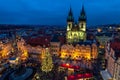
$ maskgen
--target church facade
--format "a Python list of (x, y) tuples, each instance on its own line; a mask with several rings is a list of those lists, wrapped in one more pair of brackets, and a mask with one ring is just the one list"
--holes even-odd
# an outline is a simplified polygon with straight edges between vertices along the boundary
[(67, 21), (67, 26), (66, 39), (67, 43), (72, 43), (76, 42), (85, 41), (86, 39), (86, 17), (84, 7), (83, 5), (82, 8), (78, 21), (77, 25), (74, 21), (74, 19), (71, 7), (70, 10), (68, 14)]

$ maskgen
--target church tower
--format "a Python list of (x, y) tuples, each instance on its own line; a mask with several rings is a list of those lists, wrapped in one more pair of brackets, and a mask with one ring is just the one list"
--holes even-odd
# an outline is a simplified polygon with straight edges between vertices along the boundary
[(67, 21), (67, 31), (70, 31), (72, 29), (74, 21), (74, 19), (71, 7), (70, 6), (70, 10), (68, 14)]
[(74, 19), (71, 7), (70, 8), (67, 19), (67, 28), (66, 39), (68, 43), (71, 42), (72, 35), (71, 31), (73, 27), (74, 23)]
[(84, 8), (84, 6), (82, 6), (82, 8), (79, 19), (79, 28), (81, 31), (85, 31), (86, 33), (86, 16)]
[(79, 30), (80, 31), (79, 34), (81, 35), (79, 35), (81, 40), (85, 41), (86, 39), (86, 16), (84, 8), (84, 6), (82, 6), (82, 9), (78, 20)]
[(75, 25), (74, 20), (74, 19), (71, 7), (70, 6), (70, 10), (68, 14), (67, 21), (67, 26), (66, 35), (66, 39), (67, 43), (79, 43), (81, 41), (85, 41), (86, 39), (86, 17), (84, 9), (84, 6), (82, 6), (82, 10), (80, 14), (79, 21), (78, 19), (78, 24), (76, 23)]

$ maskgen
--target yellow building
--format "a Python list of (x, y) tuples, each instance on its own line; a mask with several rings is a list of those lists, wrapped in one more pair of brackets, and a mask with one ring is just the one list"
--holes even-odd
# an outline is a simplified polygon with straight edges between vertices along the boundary
[(28, 51), (26, 46), (25, 43), (24, 39), (21, 38), (17, 41), (17, 45), (18, 51), (22, 52), (20, 53), (21, 59), (21, 60), (25, 61), (28, 57)]
[(85, 58), (89, 60), (92, 58), (95, 59), (97, 58), (97, 45), (93, 43), (92, 45), (80, 45), (78, 44), (75, 46), (67, 44), (62, 46), (61, 49), (61, 56), (59, 57), (64, 58), (69, 58), (77, 60), (80, 60), (81, 58)]
[(73, 14), (71, 8), (70, 9), (67, 20), (67, 31), (66, 35), (67, 43), (72, 43), (82, 41), (80, 40), (85, 41), (86, 39), (86, 17), (83, 5), (82, 7), (82, 10), (80, 14), (80, 16), (78, 20), (78, 24), (76, 24), (74, 23), (74, 19)]
[(8, 54), (10, 54), (12, 50), (12, 46), (10, 42), (6, 42), (8, 43), (0, 43), (0, 57), (4, 58), (8, 56), (10, 55)]

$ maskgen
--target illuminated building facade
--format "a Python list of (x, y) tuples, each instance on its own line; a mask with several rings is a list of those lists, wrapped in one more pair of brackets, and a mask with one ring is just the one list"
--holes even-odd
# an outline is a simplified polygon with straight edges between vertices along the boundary
[(56, 55), (58, 56), (60, 51), (60, 42), (50, 42), (50, 47), (51, 45), (50, 50), (51, 54)]
[(116, 80), (120, 80), (120, 56), (117, 61), (115, 63), (115, 69), (113, 78)]
[(23, 60), (23, 61), (27, 59), (28, 55), (27, 46), (26, 48), (24, 39), (20, 38), (17, 42), (17, 45), (18, 49), (21, 53), (21, 60)]
[(44, 48), (43, 48), (40, 46), (34, 46), (34, 47), (28, 44), (27, 45), (25, 41), (22, 37), (20, 40), (19, 39), (17, 43), (18, 49), (21, 53), (20, 52), (21, 58), (20, 59), (24, 61), (28, 58), (33, 60), (36, 61), (40, 61), (41, 54)]
[[(82, 10), (80, 14), (80, 16), (78, 20), (78, 24), (76, 24), (74, 23), (74, 19), (71, 7), (70, 9), (67, 20), (67, 29), (66, 36), (66, 40), (68, 44), (62, 45), (61, 48), (60, 57), (62, 58), (66, 58), (77, 59), (77, 60), (82, 58), (89, 59), (93, 59), (91, 58), (96, 59), (97, 57), (97, 50), (98, 52), (97, 47), (97, 45), (95, 43), (85, 44), (84, 43), (87, 42), (86, 37), (86, 16), (84, 8), (84, 6), (82, 6)], [(82, 44), (78, 44), (82, 42), (83, 44), (81, 45)], [(77, 45), (73, 46), (75, 42), (75, 44)]]
[(59, 39), (58, 38), (59, 36), (58, 35), (54, 35), (54, 36), (51, 41), (50, 44), (50, 53), (54, 55), (59, 56), (60, 48), (61, 43)]
[(91, 58), (96, 59), (97, 57), (97, 45), (93, 43), (92, 45), (80, 45), (78, 44), (75, 46), (67, 44), (68, 45), (63, 45), (61, 48), (61, 53), (60, 57), (63, 58), (69, 58), (79, 60), (82, 58), (91, 59)]
[(4, 58), (8, 56), (11, 52), (12, 48), (12, 46), (10, 42), (6, 43), (0, 43), (0, 57)]
[(115, 39), (114, 41), (108, 42), (107, 43), (105, 47), (105, 58), (107, 62), (107, 66), (106, 69), (109, 74), (112, 78), (114, 80), (120, 80), (120, 39)]
[(86, 39), (86, 17), (84, 9), (84, 8), (82, 5), (82, 10), (80, 14), (79, 21), (78, 19), (78, 24), (76, 24), (74, 23), (74, 19), (73, 14), (71, 8), (70, 9), (67, 20), (67, 30), (66, 37), (67, 43), (72, 43), (81, 41), (85, 41)]
[(41, 61), (41, 55), (44, 49), (45, 48), (43, 48), (40, 46), (32, 47), (34, 46), (27, 45), (27, 49), (29, 54), (29, 60), (32, 60), (37, 62)]

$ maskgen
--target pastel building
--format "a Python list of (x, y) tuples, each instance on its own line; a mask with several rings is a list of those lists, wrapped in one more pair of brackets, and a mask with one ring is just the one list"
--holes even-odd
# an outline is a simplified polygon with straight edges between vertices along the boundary
[(120, 80), (120, 55), (118, 59), (115, 63), (115, 67), (114, 74), (113, 78), (116, 80)]
[(112, 41), (107, 43), (105, 47), (105, 57), (107, 65), (106, 69), (108, 73), (113, 80), (120, 80), (120, 40), (118, 39), (116, 39)]

